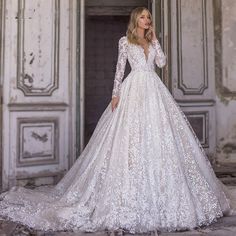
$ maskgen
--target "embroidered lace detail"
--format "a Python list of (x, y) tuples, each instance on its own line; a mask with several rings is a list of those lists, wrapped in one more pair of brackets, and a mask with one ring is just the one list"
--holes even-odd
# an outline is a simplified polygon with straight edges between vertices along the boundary
[(162, 49), (158, 40), (157, 39), (152, 41), (152, 42), (149, 46), (149, 51), (147, 59), (146, 57), (143, 48), (139, 45), (132, 44), (128, 42), (128, 40), (126, 36), (124, 36), (120, 38), (118, 45), (118, 58), (116, 67), (116, 71), (114, 81), (113, 89), (112, 93), (112, 97), (116, 97), (120, 95), (120, 91), (121, 85), (124, 75), (125, 68), (127, 60), (127, 58), (131, 66), (131, 70), (134, 71), (140, 70), (145, 71), (154, 71), (154, 62), (159, 68), (163, 67), (166, 63), (166, 56), (162, 50)]
[[(112, 112), (110, 102), (99, 120), (91, 138), (85, 148), (72, 167), (56, 186), (42, 187), (32, 190), (21, 187), (13, 187), (10, 191), (0, 194), (0, 217), (22, 223), (27, 226), (46, 231), (70, 230), (91, 232), (95, 231), (124, 229), (132, 233), (141, 233), (159, 230), (168, 231), (191, 229), (214, 222), (225, 213), (235, 214), (236, 202), (217, 178), (198, 139), (186, 117), (167, 88), (158, 76), (154, 69), (155, 63), (162, 68), (166, 64), (166, 58), (158, 42), (154, 41), (149, 48), (149, 54), (146, 60), (143, 50), (140, 46), (127, 43), (126, 37), (122, 37), (119, 42), (119, 55), (113, 96), (120, 96), (118, 107)], [(122, 83), (122, 78), (127, 57), (131, 65), (132, 71)]]
[(125, 36), (124, 36), (119, 40), (118, 49), (118, 58), (116, 67), (116, 71), (115, 76), (113, 89), (112, 93), (112, 97), (120, 96), (119, 95), (120, 88), (124, 74), (127, 58), (127, 40)]
[(162, 50), (162, 49), (158, 40), (157, 39), (152, 41), (154, 49), (155, 49), (156, 53), (155, 58), (155, 62), (157, 65), (157, 66), (161, 68), (166, 65), (166, 56)]

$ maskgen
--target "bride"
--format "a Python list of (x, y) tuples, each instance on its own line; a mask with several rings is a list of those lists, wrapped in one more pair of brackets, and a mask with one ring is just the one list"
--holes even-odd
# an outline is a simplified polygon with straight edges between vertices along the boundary
[[(65, 230), (93, 232), (107, 230), (114, 231), (118, 230), (133, 233), (141, 233), (153, 231), (166, 231), (189, 230), (215, 222), (219, 217), (235, 214), (235, 195), (218, 180), (197, 137), (184, 114), (166, 87), (156, 73), (153, 66), (163, 67), (166, 63), (166, 57), (162, 50), (152, 27), (152, 20), (150, 12), (146, 8), (140, 7), (132, 11), (126, 35), (119, 39), (119, 52), (112, 94), (112, 99), (104, 111), (88, 144), (72, 167), (57, 185), (50, 187), (39, 187), (32, 190), (22, 187), (14, 187), (0, 195), (0, 214), (2, 218), (21, 223), (28, 227), (41, 230)], [(128, 76), (122, 81), (127, 59), (132, 69)]]

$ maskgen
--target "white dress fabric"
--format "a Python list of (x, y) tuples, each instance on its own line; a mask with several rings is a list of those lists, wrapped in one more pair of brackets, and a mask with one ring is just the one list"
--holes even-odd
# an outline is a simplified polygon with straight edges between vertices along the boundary
[[(123, 229), (132, 233), (143, 233), (157, 230), (162, 231), (188, 230), (215, 222), (221, 216), (235, 214), (235, 195), (218, 180), (197, 137), (184, 114), (172, 96), (155, 71), (155, 64), (162, 68), (166, 63), (166, 57), (161, 48), (158, 40), (153, 40), (149, 46), (148, 55), (146, 56), (142, 47), (128, 42), (127, 37), (123, 36), (119, 41), (119, 53), (112, 96), (119, 96), (119, 102), (117, 108), (112, 112), (110, 102), (100, 118), (93, 134), (87, 145), (72, 167), (57, 185), (50, 187), (40, 187), (32, 190), (21, 187), (14, 187), (0, 195), (0, 214), (2, 218), (22, 223), (26, 226), (41, 230), (67, 230), (92, 232), (94, 231)], [(127, 58), (132, 69), (128, 76), (123, 80), (124, 72)]]

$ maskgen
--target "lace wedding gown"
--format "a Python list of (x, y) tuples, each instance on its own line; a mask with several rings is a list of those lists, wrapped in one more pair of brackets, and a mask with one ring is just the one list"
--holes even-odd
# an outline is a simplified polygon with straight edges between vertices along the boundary
[[(149, 52), (146, 56), (142, 47), (128, 42), (125, 35), (119, 41), (119, 53), (112, 96), (121, 96), (117, 108), (112, 112), (110, 102), (103, 113), (89, 142), (77, 160), (61, 181), (55, 187), (40, 187), (32, 190), (21, 187), (13, 187), (7, 192), (1, 194), (0, 209), (0, 214), (2, 218), (20, 222), (27, 226), (43, 230), (69, 230), (94, 231), (123, 229), (133, 233), (139, 233), (157, 230), (164, 231), (171, 231), (195, 228), (204, 225), (208, 225), (224, 215), (235, 214), (234, 208), (235, 204), (232, 193), (217, 179), (213, 170), (201, 145), (184, 114), (154, 70), (155, 62), (160, 68), (166, 64), (166, 57), (156, 39), (149, 46)], [(122, 81), (127, 58), (133, 71)]]

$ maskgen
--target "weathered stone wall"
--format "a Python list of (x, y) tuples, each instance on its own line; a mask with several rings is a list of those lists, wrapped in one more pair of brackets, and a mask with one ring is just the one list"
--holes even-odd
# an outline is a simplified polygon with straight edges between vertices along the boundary
[(216, 117), (217, 125), (216, 123), (217, 143), (217, 162), (221, 164), (230, 164), (234, 163), (236, 166), (236, 13), (236, 0), (215, 0), (214, 5), (215, 38), (215, 59), (216, 93)]

